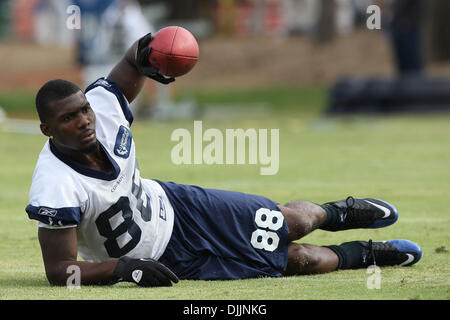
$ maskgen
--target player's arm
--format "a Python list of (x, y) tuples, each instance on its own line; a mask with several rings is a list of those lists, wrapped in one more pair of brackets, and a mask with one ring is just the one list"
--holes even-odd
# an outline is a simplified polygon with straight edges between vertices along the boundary
[(67, 279), (70, 275), (68, 271), (69, 266), (75, 265), (80, 268), (80, 284), (84, 285), (101, 284), (113, 284), (120, 279), (113, 273), (118, 259), (114, 259), (100, 263), (94, 263), (77, 261), (77, 237), (76, 228), (51, 229), (43, 228), (39, 228), (38, 235), (39, 240), (43, 257), (46, 274), (48, 281), (53, 285), (66, 285)]
[(43, 257), (47, 279), (53, 285), (63, 286), (67, 284), (67, 280), (73, 271), (68, 273), (69, 267), (75, 265), (79, 267), (80, 271), (80, 285), (102, 285), (113, 284), (119, 281), (133, 282), (144, 287), (171, 286), (172, 282), (177, 283), (179, 279), (167, 267), (155, 260), (151, 259), (133, 259), (125, 256), (118, 259), (113, 259), (99, 263), (77, 261), (77, 237), (76, 228), (51, 229), (43, 228), (39, 228), (38, 235)]
[(107, 78), (115, 82), (119, 87), (129, 102), (132, 102), (136, 97), (142, 88), (147, 77), (164, 84), (168, 84), (174, 81), (174, 78), (167, 78), (158, 73), (158, 71), (150, 65), (148, 59), (151, 49), (149, 45), (152, 39), (152, 37), (150, 33), (135, 42), (127, 51), (123, 58), (119, 62), (111, 71)]

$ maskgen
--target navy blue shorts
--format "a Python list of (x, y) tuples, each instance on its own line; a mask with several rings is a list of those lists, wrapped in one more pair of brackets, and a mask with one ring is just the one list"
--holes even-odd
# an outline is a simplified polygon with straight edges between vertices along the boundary
[(256, 277), (274, 277), (281, 276), (281, 271), (285, 270), (287, 262), (288, 227), (276, 203), (264, 197), (237, 192), (203, 188), (195, 186), (177, 184), (172, 182), (165, 182), (157, 181), (165, 191), (174, 209), (175, 216), (173, 232), (167, 247), (159, 261), (169, 267), (181, 279), (216, 280), (255, 278)]

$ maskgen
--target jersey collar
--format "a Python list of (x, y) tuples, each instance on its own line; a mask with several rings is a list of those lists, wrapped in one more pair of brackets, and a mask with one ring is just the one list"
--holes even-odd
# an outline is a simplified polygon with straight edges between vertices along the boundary
[(52, 153), (60, 160), (69, 166), (74, 170), (79, 173), (86, 176), (98, 179), (109, 181), (115, 180), (118, 176), (120, 172), (120, 167), (116, 162), (109, 154), (103, 145), (98, 141), (100, 146), (106, 155), (108, 159), (113, 166), (115, 171), (109, 173), (93, 169), (83, 165), (73, 160), (66, 155), (59, 151), (55, 146), (51, 140), (49, 140), (49, 146)]

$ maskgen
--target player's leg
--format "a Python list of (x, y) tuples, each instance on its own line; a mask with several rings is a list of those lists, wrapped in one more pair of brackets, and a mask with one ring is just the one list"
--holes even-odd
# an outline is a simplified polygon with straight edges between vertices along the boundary
[[(289, 243), (288, 248), (288, 263), (284, 275), (321, 273), (329, 272), (338, 269), (345, 269), (364, 268), (373, 264), (380, 266), (391, 265), (398, 265), (405, 266), (415, 264), (421, 257), (422, 253), (419, 246), (408, 240), (392, 240), (384, 242), (358, 241), (347, 242), (337, 246), (322, 247), (308, 244)], [(289, 229), (288, 240), (293, 241), (299, 239), (318, 228), (334, 226), (332, 231), (349, 229), (351, 224), (355, 227), (381, 227), (385, 223), (394, 223), (382, 221), (383, 217), (391, 216), (395, 221), (398, 216), (397, 209), (383, 201), (374, 199), (348, 199), (346, 200), (331, 202), (321, 206), (307, 201), (295, 201), (287, 203), (283, 206), (279, 205)], [(336, 219), (342, 215), (343, 219)], [(384, 212), (381, 216), (379, 211)], [(333, 218), (337, 218), (330, 223)]]
[(329, 231), (335, 231), (359, 228), (379, 228), (388, 226), (394, 223), (398, 218), (398, 211), (394, 206), (382, 200), (371, 198), (357, 198), (349, 197), (345, 200), (342, 200), (330, 202), (320, 205), (307, 201), (293, 201), (288, 203), (283, 206), (279, 206), (284, 216), (289, 228), (289, 240), (292, 241), (299, 239), (318, 228)]
[(416, 263), (421, 259), (422, 251), (420, 247), (415, 243), (411, 241), (403, 239), (392, 240), (379, 242), (367, 241), (357, 241), (345, 242), (338, 246), (330, 246), (322, 247), (309, 244), (290, 243), (288, 247), (288, 262), (284, 275), (296, 275), (322, 273), (330, 272), (339, 269), (351, 269), (366, 268), (372, 265), (383, 266), (410, 266)]
[(280, 205), (279, 206), (289, 229), (288, 241), (294, 241), (300, 239), (321, 226), (325, 221), (327, 217), (326, 211), (320, 206), (308, 201), (293, 201), (285, 204), (284, 206)]
[(285, 276), (294, 275), (324, 273), (333, 271), (337, 269), (339, 265), (339, 258), (337, 254), (329, 248), (317, 246), (309, 244), (290, 243), (288, 247), (288, 261), (286, 269), (284, 273)]

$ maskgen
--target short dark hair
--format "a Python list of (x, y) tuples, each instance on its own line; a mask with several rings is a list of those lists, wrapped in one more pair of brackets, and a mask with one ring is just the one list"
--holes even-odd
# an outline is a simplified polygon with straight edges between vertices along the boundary
[(38, 115), (41, 122), (44, 124), (49, 115), (49, 110), (48, 105), (53, 101), (63, 99), (71, 95), (76, 93), (81, 90), (77, 85), (69, 81), (61, 79), (54, 79), (56, 80), (51, 80), (46, 83), (41, 87), (36, 95), (35, 102)]

